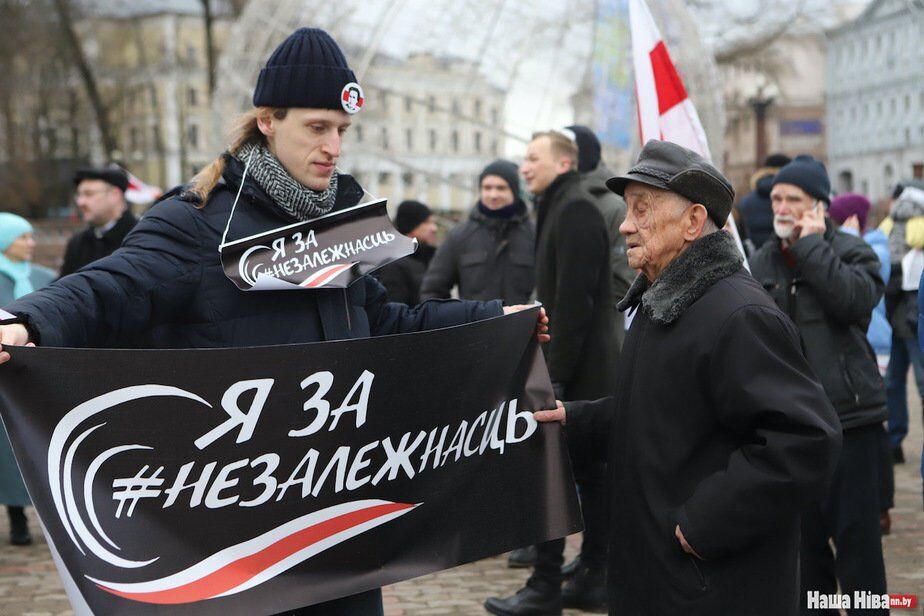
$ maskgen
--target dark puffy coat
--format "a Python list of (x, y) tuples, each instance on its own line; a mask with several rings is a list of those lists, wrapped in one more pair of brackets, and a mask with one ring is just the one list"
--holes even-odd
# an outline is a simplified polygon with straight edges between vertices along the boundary
[(500, 299), (507, 305), (527, 303), (534, 289), (535, 273), (535, 227), (524, 204), (521, 213), (507, 219), (491, 218), (482, 213), (476, 204), (468, 218), (452, 229), (439, 248), (424, 277), (421, 293), (421, 299), (448, 298), (453, 287), (457, 285), (460, 298), (483, 300)]
[(544, 305), (550, 320), (551, 342), (544, 347), (551, 377), (565, 399), (585, 399), (612, 394), (618, 353), (612, 304), (610, 264), (610, 244), (603, 218), (589, 193), (583, 188), (578, 173), (571, 171), (557, 177), (537, 201), (537, 231), (536, 264), (537, 298)]
[[(223, 273), (218, 248), (241, 179), (242, 165), (229, 158), (222, 185), (216, 188), (202, 209), (176, 195), (156, 204), (142, 219), (117, 252), (6, 307), (8, 311), (25, 318), (38, 343), (50, 346), (87, 347), (119, 347), (149, 331), (157, 348), (212, 348), (311, 342), (363, 337), (446, 327), (502, 314), (500, 302), (483, 303), (452, 300), (427, 302), (415, 308), (386, 302), (384, 288), (368, 275), (344, 290), (326, 289), (307, 291), (241, 292)], [(246, 181), (228, 233), (229, 241), (297, 222), (278, 207), (254, 181)], [(376, 590), (298, 611), (304, 615), (381, 614), (381, 593)], [(342, 175), (335, 210), (358, 203), (363, 192), (351, 177)]]
[(595, 199), (595, 203), (601, 211), (606, 226), (611, 247), (611, 270), (612, 278), (613, 306), (624, 297), (636, 275), (635, 270), (628, 265), (626, 244), (625, 237), (619, 233), (619, 227), (625, 219), (627, 211), (627, 207), (623, 198), (610, 190), (606, 185), (606, 181), (616, 175), (601, 163), (594, 170), (582, 175), (582, 185)]
[(419, 244), (415, 253), (391, 263), (375, 271), (374, 275), (385, 288), (388, 301), (414, 305), (418, 304), (421, 300), (421, 286), (425, 273), (435, 254), (435, 249), (431, 246), (424, 244)]
[(772, 189), (773, 181), (777, 169), (765, 168), (757, 171), (752, 178), (752, 186), (753, 190), (742, 197), (738, 205), (738, 210), (742, 215), (747, 234), (756, 248), (760, 248), (767, 240), (775, 237), (773, 226), (773, 215), (770, 194)]
[(98, 238), (93, 227), (89, 227), (75, 234), (69, 241), (66, 248), (63, 262), (60, 272), (60, 276), (65, 276), (74, 272), (86, 265), (111, 254), (119, 247), (124, 239), (137, 223), (137, 219), (127, 209), (114, 226)]
[(826, 233), (802, 237), (790, 247), (789, 253), (796, 262), (793, 270), (788, 267), (779, 241), (767, 242), (750, 260), (752, 274), (770, 293), (777, 305), (788, 314), (798, 328), (806, 356), (840, 417), (844, 429), (882, 422), (887, 418), (885, 387), (878, 370), (875, 355), (866, 337), (871, 315), (883, 292), (879, 260), (872, 248), (862, 239), (837, 231), (828, 219)]
[[(837, 417), (802, 354), (796, 329), (742, 266), (736, 247), (725, 233), (714, 233), (698, 241), (666, 268), (654, 286), (641, 276), (629, 291), (626, 306), (642, 302), (628, 331), (618, 372), (616, 396), (592, 402), (567, 402), (566, 432), (570, 444), (608, 461), (610, 508), (609, 578), (610, 614), (622, 616), (674, 614), (711, 616), (727, 614), (781, 616), (797, 614), (800, 582), (798, 568), (801, 511), (823, 494), (834, 470), (841, 439)], [(683, 552), (674, 532), (677, 525), (703, 561)]]

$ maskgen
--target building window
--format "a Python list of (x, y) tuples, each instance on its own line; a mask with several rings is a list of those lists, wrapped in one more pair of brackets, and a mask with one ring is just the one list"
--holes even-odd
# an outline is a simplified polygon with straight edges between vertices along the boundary
[(189, 106), (193, 107), (197, 105), (197, 89), (190, 87), (187, 91), (187, 101)]
[(492, 154), (495, 156), (499, 156), (498, 143), (497, 139), (493, 139), (492, 142)]
[(405, 130), (406, 146), (408, 150), (413, 150), (413, 130), (409, 128)]
[(458, 116), (460, 113), (460, 109), (458, 101), (459, 100), (453, 99), (451, 107), (452, 113), (453, 115)]
[(499, 121), (499, 115), (497, 107), (492, 107), (491, 110), (491, 121), (494, 126), (498, 125)]
[(480, 99), (475, 99), (474, 104), (474, 114), (476, 118), (480, 118), (482, 111), (482, 103)]
[(388, 94), (384, 91), (380, 91), (380, 99), (381, 107), (383, 111), (388, 111)]
[(130, 130), (130, 135), (129, 140), (131, 152), (137, 151), (141, 149), (140, 138), (140, 131), (138, 127), (132, 127)]
[(477, 153), (481, 153), (481, 137), (482, 137), (480, 132), (475, 132), (474, 137), (474, 142), (475, 150)]
[(356, 140), (361, 143), (363, 140), (363, 133), (362, 126), (356, 126), (355, 128)]
[(409, 188), (413, 186), (414, 177), (411, 172), (404, 172), (401, 177), (402, 177), (402, 183), (405, 188)]
[(430, 95), (428, 99), (428, 110), (430, 113), (434, 113), (436, 109), (436, 101), (435, 96)]
[(194, 149), (198, 149), (199, 145), (198, 125), (193, 124), (188, 127), (187, 134), (187, 141), (190, 147)]
[(431, 151), (436, 151), (438, 143), (437, 138), (437, 132), (433, 129), (429, 129), (429, 139), (430, 147)]
[(389, 146), (388, 136), (388, 132), (386, 127), (382, 127), (381, 132), (381, 146), (384, 150), (388, 150)]
[(405, 111), (409, 113), (412, 112), (413, 108), (413, 102), (411, 98), (407, 96), (404, 98), (405, 104)]
[(459, 151), (459, 138), (458, 131), (453, 130), (451, 134), (451, 147), (454, 153)]
[(912, 175), (913, 179), (919, 180), (924, 179), (924, 163), (912, 163)]
[(389, 184), (391, 180), (390, 173), (388, 172), (380, 172), (378, 176), (380, 185), (381, 184)]

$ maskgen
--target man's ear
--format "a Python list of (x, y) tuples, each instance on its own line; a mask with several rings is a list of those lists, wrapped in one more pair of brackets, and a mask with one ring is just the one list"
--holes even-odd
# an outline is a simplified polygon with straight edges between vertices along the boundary
[(271, 112), (261, 110), (257, 115), (256, 119), (258, 128), (265, 137), (274, 137), (275, 133), (275, 120)]
[(699, 238), (709, 217), (706, 208), (701, 204), (696, 203), (690, 206), (684, 214), (684, 239), (687, 241), (693, 241)]

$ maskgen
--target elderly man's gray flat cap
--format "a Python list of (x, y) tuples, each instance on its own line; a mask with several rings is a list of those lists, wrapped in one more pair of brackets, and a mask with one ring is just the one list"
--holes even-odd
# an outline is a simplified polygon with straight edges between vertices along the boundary
[(605, 183), (610, 190), (622, 196), (628, 183), (634, 181), (674, 192), (705, 207), (711, 219), (720, 227), (724, 226), (730, 212), (734, 196), (734, 190), (726, 178), (712, 165), (697, 153), (671, 142), (652, 140), (645, 144), (635, 165), (624, 175), (611, 178)]

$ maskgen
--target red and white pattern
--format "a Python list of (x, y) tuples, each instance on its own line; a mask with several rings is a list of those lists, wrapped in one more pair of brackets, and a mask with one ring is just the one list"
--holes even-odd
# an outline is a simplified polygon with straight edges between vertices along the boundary
[(354, 261), (346, 263), (333, 265), (323, 268), (312, 274), (299, 285), (306, 288), (314, 288), (321, 287), (352, 267), (358, 263)]
[(661, 35), (644, 0), (630, 0), (629, 9), (636, 91), (637, 110), (641, 145), (653, 139), (671, 141), (694, 151), (706, 158), (712, 159), (703, 128), (695, 108), (690, 100)]
[(105, 591), (130, 600), (154, 604), (186, 604), (231, 595), (250, 589), (269, 580), (312, 557), (351, 538), (406, 514), (420, 505), (377, 500), (360, 500), (334, 506), (297, 518), (255, 538), (224, 549), (184, 570), (160, 579), (136, 583), (116, 583), (87, 577)]

